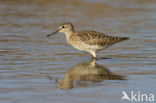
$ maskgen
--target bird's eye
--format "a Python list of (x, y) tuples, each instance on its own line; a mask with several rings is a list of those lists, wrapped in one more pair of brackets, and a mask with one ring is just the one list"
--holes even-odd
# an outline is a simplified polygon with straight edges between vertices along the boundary
[(62, 26), (62, 28), (65, 28), (65, 26)]

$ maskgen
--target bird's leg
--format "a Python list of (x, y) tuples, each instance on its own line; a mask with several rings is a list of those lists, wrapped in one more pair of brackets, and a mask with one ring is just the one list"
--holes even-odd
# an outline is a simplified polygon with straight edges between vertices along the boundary
[(90, 52), (92, 56), (92, 60), (97, 60), (96, 56), (96, 52), (95, 51), (91, 51), (93, 52)]
[(96, 61), (97, 59), (97, 57), (92, 56), (92, 61)]

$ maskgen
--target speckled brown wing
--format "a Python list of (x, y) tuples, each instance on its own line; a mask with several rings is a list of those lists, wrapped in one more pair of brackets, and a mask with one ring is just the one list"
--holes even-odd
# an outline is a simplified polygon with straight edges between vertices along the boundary
[(108, 35), (93, 31), (79, 31), (78, 33), (77, 31), (77, 36), (79, 36), (80, 40), (89, 45), (95, 45), (102, 46), (111, 45), (121, 41), (129, 39), (128, 37), (124, 37), (112, 36), (108, 36)]

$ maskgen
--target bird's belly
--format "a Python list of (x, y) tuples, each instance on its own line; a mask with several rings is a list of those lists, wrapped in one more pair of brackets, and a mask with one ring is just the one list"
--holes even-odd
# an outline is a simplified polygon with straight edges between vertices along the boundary
[(70, 45), (74, 46), (73, 47), (82, 51), (88, 51), (86, 52), (91, 51), (95, 51), (103, 49), (105, 47), (101, 47), (97, 45), (92, 45), (86, 44), (82, 42), (78, 42)]

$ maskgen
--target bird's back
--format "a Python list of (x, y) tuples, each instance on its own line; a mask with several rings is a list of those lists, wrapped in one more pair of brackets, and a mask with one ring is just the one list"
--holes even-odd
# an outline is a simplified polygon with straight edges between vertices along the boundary
[(76, 42), (77, 41), (83, 42), (84, 44), (92, 46), (97, 46), (101, 47), (112, 46), (110, 45), (114, 44), (118, 42), (122, 42), (121, 41), (129, 39), (130, 38), (125, 37), (111, 36), (109, 36), (105, 34), (100, 33), (95, 31), (84, 30), (82, 31), (78, 31), (74, 32), (72, 36), (71, 37), (72, 41)]

